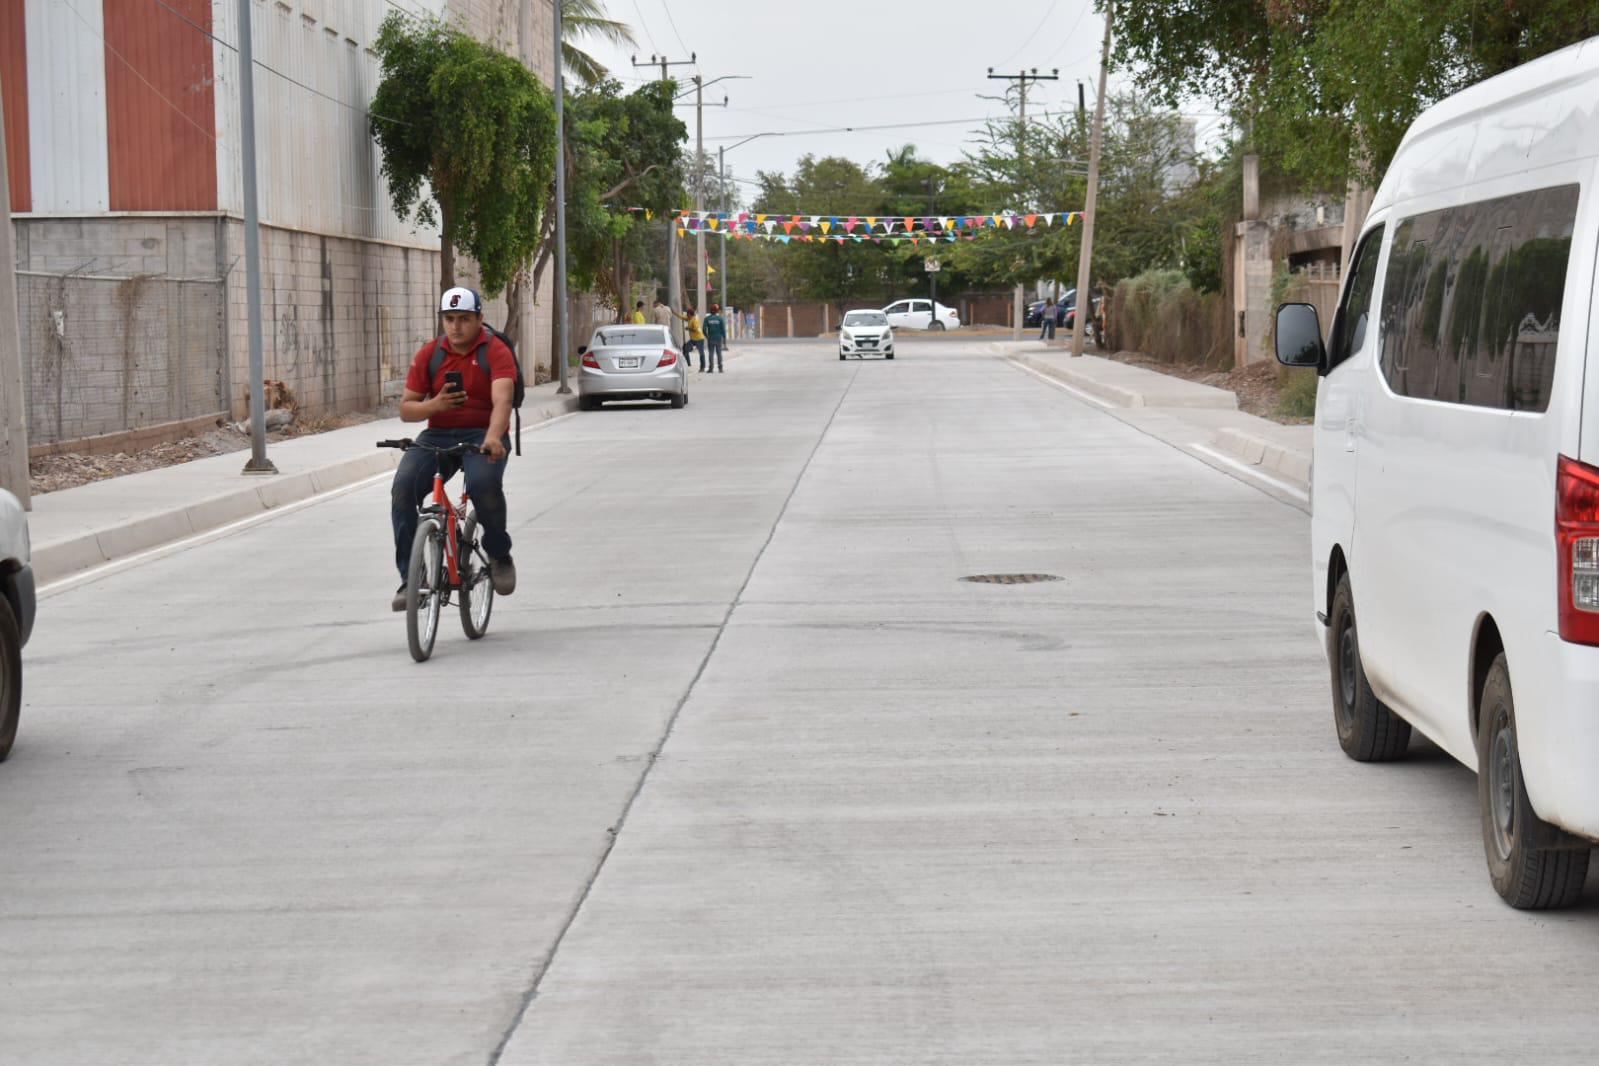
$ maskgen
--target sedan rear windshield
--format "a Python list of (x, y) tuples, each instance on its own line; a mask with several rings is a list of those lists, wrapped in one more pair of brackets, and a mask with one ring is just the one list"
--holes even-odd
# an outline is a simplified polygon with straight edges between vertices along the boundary
[(885, 313), (873, 311), (875, 312), (853, 312), (846, 315), (843, 325), (848, 326), (886, 326), (888, 322)]
[(660, 346), (667, 343), (664, 329), (657, 327), (634, 327), (596, 330), (594, 347)]

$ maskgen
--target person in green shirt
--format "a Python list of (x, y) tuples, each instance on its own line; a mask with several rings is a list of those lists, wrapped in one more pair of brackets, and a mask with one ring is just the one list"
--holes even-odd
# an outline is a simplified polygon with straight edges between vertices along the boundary
[(708, 351), (706, 358), (706, 366), (702, 366), (702, 370), (707, 369), (711, 372), (723, 372), (723, 354), (726, 338), (726, 323), (721, 314), (720, 305), (713, 303), (703, 323), (703, 332)]

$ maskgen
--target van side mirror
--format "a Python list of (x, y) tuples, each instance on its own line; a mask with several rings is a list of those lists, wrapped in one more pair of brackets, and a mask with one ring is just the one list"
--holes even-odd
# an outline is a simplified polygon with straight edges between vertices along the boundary
[(1285, 366), (1319, 368), (1326, 364), (1326, 354), (1317, 310), (1313, 305), (1302, 303), (1284, 303), (1277, 308), (1275, 323), (1275, 347), (1277, 359)]
[(577, 354), (581, 356), (588, 351), (588, 347), (585, 345), (580, 345), (577, 349)]

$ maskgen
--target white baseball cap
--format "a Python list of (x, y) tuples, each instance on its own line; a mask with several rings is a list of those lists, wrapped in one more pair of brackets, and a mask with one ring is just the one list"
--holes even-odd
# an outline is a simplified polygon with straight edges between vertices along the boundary
[(482, 314), (482, 300), (478, 293), (470, 288), (462, 287), (454, 287), (447, 290), (441, 298), (440, 313), (456, 311)]

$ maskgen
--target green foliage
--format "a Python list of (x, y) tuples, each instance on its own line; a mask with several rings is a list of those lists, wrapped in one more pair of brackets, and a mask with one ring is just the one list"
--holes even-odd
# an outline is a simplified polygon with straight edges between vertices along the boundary
[(608, 18), (604, 4), (597, 0), (561, 0), (563, 32), (562, 53), (564, 66), (585, 87), (594, 87), (609, 76), (605, 67), (589, 53), (578, 47), (575, 42), (587, 38), (596, 38), (619, 48), (633, 46), (637, 43), (630, 28), (624, 23)]
[(1112, 289), (1107, 323), (1111, 347), (1141, 352), (1163, 362), (1224, 366), (1231, 366), (1232, 354), (1229, 310), (1219, 293), (1198, 293), (1189, 283), (1183, 271), (1167, 269), (1145, 272), (1120, 282)]
[(1285, 370), (1286, 379), (1280, 392), (1276, 412), (1279, 418), (1308, 420), (1314, 418), (1318, 381), (1316, 373), (1313, 369)]
[[(497, 295), (533, 253), (554, 165), (554, 111), (551, 96), (523, 64), (436, 20), (417, 20), (394, 12), (384, 21), (376, 42), (383, 76), (371, 105), (371, 130), (384, 155), (382, 168), (398, 213), (423, 225), (442, 224), (444, 251), (458, 250), (475, 258), (481, 270), (481, 286), (487, 295)], [(442, 266), (446, 284), (453, 279), (452, 257), (446, 254)]]
[(1352, 178), (1374, 184), (1387, 167), (1407, 127), (1425, 107), (1470, 84), (1599, 33), (1599, 7), (1590, 0), (1121, 0), (1115, 8), (1116, 63), (1134, 69), (1141, 87), (1169, 105), (1197, 96), (1213, 98), (1232, 108), (1251, 130), (1251, 146), (1290, 176), (1314, 187), (1341, 190)]
[[(673, 111), (674, 82), (651, 82), (626, 95), (617, 81), (606, 79), (569, 95), (566, 107), (568, 154), (567, 181), (567, 239), (569, 279), (575, 288), (597, 288), (625, 305), (634, 264), (648, 261), (653, 250), (646, 235), (651, 226), (663, 232), (671, 209), (679, 205), (684, 194), (680, 147), (686, 136), (686, 127)], [(553, 250), (553, 231), (546, 233), (539, 255), (543, 262)], [(653, 219), (627, 208), (645, 208)]]

